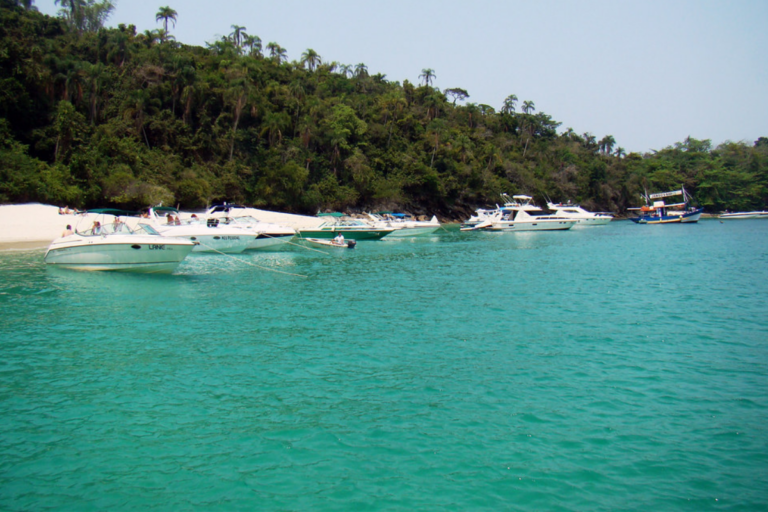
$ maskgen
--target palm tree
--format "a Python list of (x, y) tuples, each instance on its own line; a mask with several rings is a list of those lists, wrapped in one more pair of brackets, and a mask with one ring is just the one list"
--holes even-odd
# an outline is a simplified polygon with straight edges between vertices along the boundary
[(321, 64), (321, 57), (312, 49), (308, 49), (301, 55), (301, 64), (306, 66), (310, 72), (314, 71), (317, 66)]
[(504, 113), (509, 114), (513, 114), (515, 111), (518, 98), (514, 93), (505, 99), (501, 111)]
[(269, 50), (271, 58), (275, 59), (276, 63), (279, 65), (287, 59), (287, 51), (278, 44), (274, 42), (269, 42), (266, 47)]
[(615, 138), (611, 135), (606, 135), (599, 143), (599, 147), (605, 155), (612, 153), (613, 148), (616, 143)]
[(339, 66), (339, 68), (340, 74), (345, 75), (343, 76), (347, 78), (353, 73), (353, 69), (351, 65), (348, 65), (344, 64)]
[(419, 78), (424, 80), (426, 86), (430, 86), (432, 81), (436, 76), (434, 70), (430, 68), (425, 68), (427, 69), (422, 69), (422, 73), (423, 74), (419, 75)]
[(256, 57), (260, 57), (262, 54), (262, 43), (261, 39), (257, 36), (253, 35), (246, 35), (243, 41), (243, 45), (249, 49), (249, 55)]
[(620, 159), (625, 156), (626, 156), (626, 152), (623, 147), (618, 147), (616, 150), (615, 154), (618, 159)]
[(528, 114), (535, 110), (535, 106), (534, 102), (530, 101), (524, 101), (522, 107), (523, 113)]
[[(174, 29), (177, 18), (178, 13), (174, 10), (168, 6), (160, 8), (156, 15), (156, 22), (163, 20), (163, 24), (165, 35), (169, 34), (168, 33), (168, 21), (171, 20), (173, 24)], [(163, 40), (166, 38), (164, 36)]]
[(249, 35), (245, 31), (246, 27), (236, 25), (232, 25), (233, 32), (229, 35), (232, 41), (239, 50), (242, 47), (243, 39)]
[(358, 78), (362, 78), (368, 76), (368, 70), (367, 66), (363, 63), (359, 63), (355, 66), (355, 70), (354, 75)]

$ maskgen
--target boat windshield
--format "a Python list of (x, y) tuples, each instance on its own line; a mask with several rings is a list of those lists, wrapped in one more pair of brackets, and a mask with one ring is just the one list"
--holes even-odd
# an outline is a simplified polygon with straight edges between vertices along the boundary
[(239, 216), (237, 217), (229, 217), (221, 218), (220, 221), (222, 224), (231, 225), (252, 225), (260, 222), (255, 218), (251, 216)]
[(140, 223), (136, 227), (134, 231), (133, 230), (134, 234), (150, 235), (157, 236), (161, 236), (160, 233), (151, 226), (147, 224)]
[(117, 220), (111, 223), (100, 223), (82, 231), (78, 231), (78, 233), (84, 236), (99, 236), (117, 234), (132, 234), (135, 232), (122, 221)]

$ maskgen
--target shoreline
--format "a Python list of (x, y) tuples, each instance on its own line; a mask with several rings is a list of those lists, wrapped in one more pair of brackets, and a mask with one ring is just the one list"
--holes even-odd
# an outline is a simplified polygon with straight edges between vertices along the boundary
[[(58, 206), (48, 205), (37, 203), (27, 203), (12, 205), (0, 205), (0, 251), (45, 249), (54, 240), (60, 237), (68, 224), (76, 229), (78, 224), (90, 224), (100, 216), (96, 214), (81, 213), (60, 214)], [(315, 227), (323, 221), (319, 218), (249, 208), (245, 213), (254, 216), (263, 222), (277, 224), (292, 228), (300, 228)], [(182, 211), (180, 217), (189, 218), (191, 212)]]

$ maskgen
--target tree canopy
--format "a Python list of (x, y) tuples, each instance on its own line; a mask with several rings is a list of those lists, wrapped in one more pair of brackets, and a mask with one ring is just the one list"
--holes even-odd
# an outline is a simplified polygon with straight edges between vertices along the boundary
[[(298, 60), (289, 61), (287, 50), (274, 41), (263, 47), (260, 37), (233, 23), (231, 34), (202, 47), (188, 46), (168, 36), (168, 23), (175, 24), (179, 13), (167, 6), (159, 9), (155, 19), (164, 28), (138, 34), (134, 26), (102, 27), (111, 3), (92, 0), (61, 0), (62, 16), (56, 19), (38, 12), (23, 0), (0, 0), (0, 202), (42, 201), (81, 207), (138, 207), (161, 202), (194, 209), (219, 201), (235, 201), (283, 211), (314, 213), (320, 209), (405, 209), (459, 220), (480, 205), (496, 203), (500, 192), (533, 194), (537, 199), (573, 200), (595, 209), (620, 212), (639, 204), (640, 192), (687, 187), (708, 210), (764, 208), (768, 197), (768, 142), (727, 142), (713, 149), (709, 140), (688, 139), (650, 154), (628, 154), (611, 135), (576, 134), (570, 128), (559, 134), (560, 124), (549, 114), (536, 110), (534, 101), (509, 94), (498, 107), (465, 102), (471, 94), (458, 86), (444, 91), (434, 86), (436, 71), (425, 67), (415, 83), (391, 81), (360, 63), (353, 65), (324, 60), (312, 49), (304, 50)], [(78, 13), (103, 8), (95, 23), (80, 23)]]

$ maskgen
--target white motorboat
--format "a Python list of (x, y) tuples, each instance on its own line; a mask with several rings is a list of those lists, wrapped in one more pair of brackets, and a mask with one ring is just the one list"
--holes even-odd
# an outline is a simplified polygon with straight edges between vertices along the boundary
[(53, 241), (48, 248), (44, 257), (45, 263), (63, 268), (94, 271), (115, 271), (149, 273), (171, 273), (192, 250), (195, 245), (193, 241), (162, 236), (148, 224), (140, 222), (133, 230), (118, 218), (133, 213), (120, 210), (102, 209), (88, 212), (99, 214), (101, 219), (111, 216), (110, 222), (97, 221), (87, 229), (76, 228), (74, 232)]
[(350, 249), (354, 249), (356, 246), (356, 240), (352, 239), (342, 241), (338, 241), (334, 239), (303, 238), (301, 240), (310, 244), (320, 246), (335, 248)]
[(204, 217), (218, 219), (220, 226), (226, 226), (237, 227), (257, 234), (256, 239), (249, 244), (248, 249), (263, 249), (284, 243), (295, 236), (296, 232), (293, 228), (273, 223), (264, 222), (259, 220), (249, 213), (250, 209), (241, 205), (227, 204), (213, 206), (205, 213)]
[(606, 212), (589, 212), (577, 204), (567, 203), (557, 203), (548, 202), (547, 206), (549, 210), (553, 211), (558, 216), (577, 220), (576, 227), (605, 225), (611, 222), (613, 215)]
[(160, 206), (145, 210), (146, 218), (159, 233), (167, 237), (184, 238), (198, 243), (192, 251), (197, 252), (240, 253), (256, 240), (257, 233), (248, 231), (241, 228), (229, 226), (222, 226), (217, 219), (199, 219), (195, 217), (180, 221), (178, 209)]
[(511, 201), (507, 201), (494, 216), (490, 221), (490, 225), (481, 229), (492, 231), (500, 231), (504, 232), (566, 230), (570, 229), (576, 224), (577, 220), (557, 215), (543, 214), (541, 208), (532, 203), (533, 197), (525, 195), (513, 195)]
[[(542, 212), (541, 208), (531, 203), (529, 196), (521, 195), (510, 196), (505, 193), (500, 194), (503, 202), (503, 206), (496, 205), (494, 209), (480, 209), (476, 210), (476, 215), (471, 216), (468, 220), (462, 223), (460, 230), (463, 231), (486, 230), (491, 227), (492, 223), (499, 220), (504, 216), (508, 214), (514, 209), (514, 211), (522, 210), (530, 212)], [(527, 197), (527, 201), (523, 200)]]
[(374, 214), (370, 213), (366, 214), (369, 218), (368, 224), (374, 227), (387, 229), (392, 228), (396, 230), (388, 235), (389, 238), (422, 236), (431, 234), (438, 230), (441, 226), (436, 216), (433, 215), (429, 221), (419, 221), (407, 214), (387, 212), (379, 212)]
[(732, 220), (741, 219), (768, 218), (768, 211), (762, 211), (740, 212), (728, 212), (726, 211), (718, 216), (719, 219), (730, 219)]

